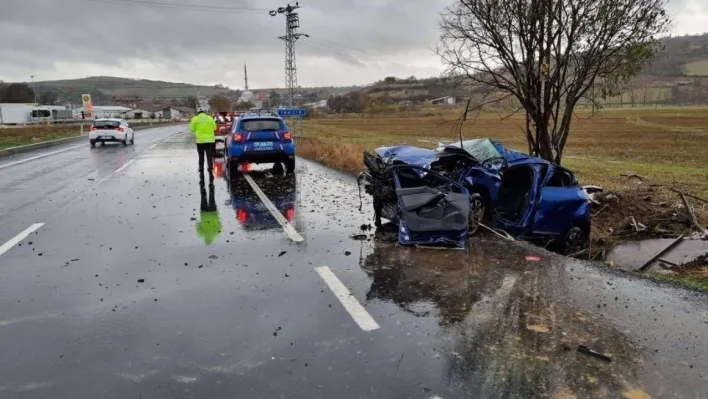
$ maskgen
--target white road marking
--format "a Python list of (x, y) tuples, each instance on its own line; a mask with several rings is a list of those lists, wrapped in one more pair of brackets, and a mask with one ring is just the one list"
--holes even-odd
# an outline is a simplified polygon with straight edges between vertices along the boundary
[(328, 266), (314, 268), (346, 310), (363, 331), (369, 331), (375, 330), (381, 328), (378, 324), (360, 303), (356, 299), (331, 270)]
[(262, 190), (248, 174), (243, 174), (244, 177), (259, 198), (281, 226), (290, 239), (295, 242), (303, 242), (304, 239), (279, 211), (271, 201), (270, 201)]
[[(114, 173), (119, 173), (125, 169), (129, 166), (134, 162), (136, 161), (137, 157), (130, 160), (114, 171)], [(139, 154), (138, 157), (140, 156)]]
[(5, 243), (0, 247), (0, 255), (2, 255), (6, 252), (19, 243), (31, 234), (40, 228), (45, 224), (43, 223), (35, 223)]
[[(183, 133), (181, 132), (169, 136), (155, 143), (134, 158), (130, 160), (114, 171), (113, 173), (119, 173), (126, 169), (128, 167), (133, 163), (139, 158), (154, 148), (159, 144), (174, 136), (178, 134), (179, 134)], [(99, 184), (111, 176), (109, 175), (100, 182), (99, 183)]]
[(2, 165), (0, 165), (0, 169), (2, 169), (13, 166), (31, 161), (42, 158), (52, 155), (68, 151), (86, 146), (86, 143), (81, 145), (75, 146), (43, 154), (25, 159), (18, 161)]

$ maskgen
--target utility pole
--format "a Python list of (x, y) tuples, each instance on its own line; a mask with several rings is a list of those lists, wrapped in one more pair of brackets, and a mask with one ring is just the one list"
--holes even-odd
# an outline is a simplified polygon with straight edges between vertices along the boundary
[(34, 80), (34, 75), (31, 75), (31, 79), (33, 92), (34, 96), (34, 101), (37, 105), (38, 104), (37, 99), (37, 95), (36, 86)]
[(299, 19), (299, 14), (294, 11), (301, 7), (297, 1), (294, 7), (289, 4), (284, 7), (280, 7), (276, 10), (271, 10), (269, 13), (270, 16), (276, 16), (283, 13), (286, 17), (286, 35), (278, 38), (286, 42), (285, 67), (286, 87), (288, 91), (288, 101), (291, 108), (295, 105), (295, 89), (297, 86), (297, 75), (295, 53), (295, 42), (302, 36), (309, 37), (309, 35), (297, 32), (300, 26)]

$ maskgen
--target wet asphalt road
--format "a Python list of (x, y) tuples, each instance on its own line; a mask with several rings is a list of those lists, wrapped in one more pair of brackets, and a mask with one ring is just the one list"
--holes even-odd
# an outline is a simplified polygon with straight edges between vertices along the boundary
[[(196, 152), (184, 125), (138, 132), (135, 147), (59, 148), (0, 160), (0, 246), (37, 222), (44, 225), (0, 255), (0, 398), (304, 398), (606, 398), (708, 398), (708, 301), (704, 295), (656, 284), (551, 255), (531, 246), (507, 244), (491, 237), (474, 238), (465, 251), (396, 248), (386, 233), (360, 241), (351, 239), (371, 217), (367, 201), (361, 213), (355, 180), (299, 159), (295, 175), (275, 175), (267, 169), (233, 181), (219, 177), (212, 192), (202, 198), (195, 166)], [(580, 343), (612, 357), (611, 363), (575, 351)], [(252, 187), (254, 183), (268, 199), (270, 211)], [(201, 203), (216, 205), (217, 212), (201, 211)], [(526, 261), (530, 254), (540, 254), (541, 261)], [(23, 162), (62, 149), (66, 151)]]

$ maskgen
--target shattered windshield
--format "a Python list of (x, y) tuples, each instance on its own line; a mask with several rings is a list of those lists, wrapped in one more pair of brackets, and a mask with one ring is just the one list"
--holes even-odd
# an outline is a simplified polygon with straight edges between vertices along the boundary
[[(462, 142), (463, 146), (462, 148), (478, 161), (483, 162), (494, 159), (502, 158), (502, 154), (498, 151), (493, 142), (489, 139), (474, 139), (472, 140), (467, 140)], [(440, 144), (438, 148), (438, 152), (443, 151), (447, 147), (453, 147), (460, 148), (460, 143)]]

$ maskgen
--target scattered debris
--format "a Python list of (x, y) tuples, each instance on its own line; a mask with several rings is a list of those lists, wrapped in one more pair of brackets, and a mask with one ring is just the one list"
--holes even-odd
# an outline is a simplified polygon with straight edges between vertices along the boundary
[(211, 255), (207, 258), (214, 260), (218, 259), (219, 257), (215, 255)]
[(643, 182), (647, 180), (646, 178), (642, 176), (635, 173), (623, 173), (619, 176), (630, 178), (636, 178)]
[(401, 362), (405, 354), (405, 351), (400, 357), (396, 363), (396, 368), (398, 371)]
[(539, 256), (529, 255), (531, 256), (527, 256), (524, 258), (528, 261), (540, 261), (541, 259), (541, 257)]
[(585, 345), (578, 345), (577, 350), (579, 352), (587, 355), (592, 356), (605, 361), (610, 362), (612, 361), (612, 358), (606, 355), (593, 350), (589, 348)]
[(368, 236), (365, 234), (356, 234), (358, 235), (354, 235), (350, 236), (350, 239), (354, 240), (358, 240), (361, 241), (366, 240)]
[(682, 235), (666, 247), (641, 266), (638, 270), (643, 272), (647, 270), (651, 265), (653, 263), (666, 253), (679, 244), (683, 240), (684, 236)]
[(278, 256), (279, 257), (281, 257), (287, 253), (287, 251), (283, 250), (281, 250)]
[(346, 256), (350, 256), (351, 254), (351, 252), (349, 251), (345, 251), (344, 254)]
[(137, 283), (144, 283), (145, 281), (145, 279), (139, 279), (138, 278)]
[(372, 225), (370, 224), (363, 224), (360, 226), (360, 230), (363, 231), (367, 231), (372, 230)]
[(531, 325), (527, 324), (526, 327), (529, 330), (534, 331), (540, 333), (546, 333), (550, 332), (550, 328), (544, 325)]
[(670, 269), (673, 267), (679, 266), (677, 264), (673, 263), (661, 258), (659, 258), (658, 261), (660, 262), (660, 266), (664, 267), (666, 269)]

